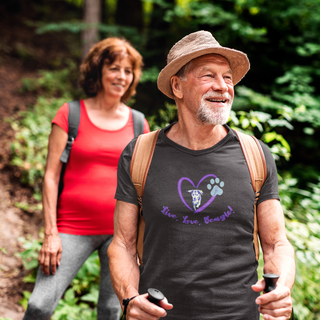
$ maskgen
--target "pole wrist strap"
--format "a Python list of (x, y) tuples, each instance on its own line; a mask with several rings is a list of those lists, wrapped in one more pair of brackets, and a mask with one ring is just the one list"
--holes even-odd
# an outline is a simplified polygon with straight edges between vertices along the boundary
[(123, 302), (122, 303), (124, 307), (123, 314), (121, 318), (121, 319), (125, 319), (126, 318), (127, 308), (129, 304), (129, 302), (135, 298), (137, 296), (134, 296), (128, 299), (123, 299)]

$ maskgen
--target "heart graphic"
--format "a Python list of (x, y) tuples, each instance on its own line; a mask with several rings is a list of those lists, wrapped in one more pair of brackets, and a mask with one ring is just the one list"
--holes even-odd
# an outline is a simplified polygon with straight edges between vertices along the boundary
[(186, 177), (181, 178), (178, 182), (178, 189), (179, 195), (182, 201), (186, 207), (195, 213), (201, 212), (202, 211), (212, 203), (216, 197), (217, 194), (216, 194), (209, 199), (206, 203), (199, 208), (195, 210), (192, 209), (187, 203), (184, 198), (182, 194), (181, 187), (183, 181), (185, 180), (189, 182), (193, 187), (198, 188), (199, 186), (206, 178), (211, 177), (217, 178), (216, 176), (212, 174), (209, 174), (201, 178), (196, 187), (192, 180)]

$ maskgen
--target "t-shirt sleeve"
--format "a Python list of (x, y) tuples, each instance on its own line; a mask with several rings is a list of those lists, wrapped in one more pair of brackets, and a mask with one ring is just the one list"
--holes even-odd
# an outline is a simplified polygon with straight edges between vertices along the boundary
[(132, 182), (130, 174), (130, 167), (133, 150), (136, 142), (136, 138), (129, 143), (123, 151), (120, 157), (118, 165), (117, 174), (117, 187), (115, 197), (115, 199), (134, 204), (138, 206), (137, 195), (136, 190)]
[(56, 124), (60, 127), (66, 132), (68, 133), (68, 120), (69, 110), (68, 103), (65, 103), (58, 111), (56, 115), (52, 121), (52, 124)]
[(266, 163), (267, 169), (267, 177), (261, 189), (261, 193), (259, 199), (257, 203), (258, 204), (264, 201), (272, 199), (276, 199), (280, 200), (278, 192), (278, 175), (276, 166), (275, 161), (269, 149), (263, 142), (259, 141), (265, 156)]
[(144, 132), (142, 133), (149, 133), (150, 131), (149, 125), (146, 119), (144, 119)]

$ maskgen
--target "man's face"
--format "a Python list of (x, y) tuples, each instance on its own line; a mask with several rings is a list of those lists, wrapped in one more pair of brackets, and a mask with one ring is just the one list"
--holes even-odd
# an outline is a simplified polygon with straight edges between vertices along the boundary
[(183, 100), (185, 105), (189, 111), (196, 114), (196, 116), (202, 123), (215, 125), (220, 124), (225, 124), (229, 117), (234, 95), (234, 90), (231, 70), (228, 62), (223, 56), (209, 54), (193, 60), (185, 80), (182, 83)]

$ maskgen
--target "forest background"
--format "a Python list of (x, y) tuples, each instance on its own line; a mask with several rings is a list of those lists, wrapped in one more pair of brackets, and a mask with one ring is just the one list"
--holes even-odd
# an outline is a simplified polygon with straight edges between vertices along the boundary
[[(244, 79), (235, 87), (235, 99), (229, 125), (255, 135), (267, 144), (274, 155), (278, 168), (280, 197), (286, 220), (287, 235), (296, 250), (297, 272), (295, 285), (292, 293), (296, 318), (300, 320), (320, 319), (320, 181), (319, 177), (320, 97), (319, 81), (320, 77), (320, 0), (285, 0), (279, 1), (253, 0), (84, 0), (2, 0), (0, 7), (1, 26), (12, 27), (17, 25), (33, 34), (26, 42), (22, 37), (16, 42), (6, 35), (5, 28), (0, 34), (0, 67), (8, 57), (15, 57), (26, 69), (36, 71), (36, 76), (20, 78), (20, 94), (31, 95), (35, 97), (23, 112), (16, 112), (5, 120), (15, 132), (11, 140), (10, 156), (5, 168), (12, 170), (22, 186), (32, 191), (29, 201), (16, 202), (15, 206), (27, 212), (29, 216), (36, 215), (41, 211), (41, 186), (47, 150), (47, 142), (51, 121), (60, 106), (65, 102), (83, 97), (77, 82), (79, 65), (92, 43), (110, 36), (126, 37), (144, 57), (144, 72), (135, 97), (129, 101), (129, 105), (145, 113), (153, 130), (176, 120), (177, 115), (173, 101), (167, 98), (157, 89), (156, 82), (159, 71), (165, 66), (167, 53), (174, 43), (187, 34), (200, 30), (209, 30), (221, 45), (244, 51), (250, 59), (251, 69)], [(60, 302), (52, 319), (95, 319), (100, 267), (97, 255), (93, 254), (73, 281)], [(23, 292), (19, 303), (25, 308), (35, 279), (38, 251), (41, 245), (42, 236), (41, 229), (38, 236), (18, 238), (22, 248), (18, 254), (24, 265), (25, 282), (32, 284)], [(6, 257), (8, 249), (0, 244), (0, 257)], [(263, 262), (261, 257), (259, 272), (261, 276)]]

